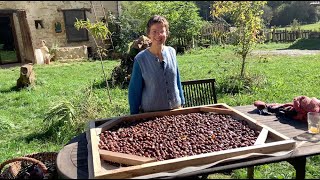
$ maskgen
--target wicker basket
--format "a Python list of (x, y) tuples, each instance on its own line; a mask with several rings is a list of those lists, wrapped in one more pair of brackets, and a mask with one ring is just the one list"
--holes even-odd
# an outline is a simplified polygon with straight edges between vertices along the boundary
[[(0, 179), (27, 179), (31, 178), (44, 179), (57, 179), (56, 160), (58, 153), (54, 152), (43, 152), (41, 153), (36, 153), (24, 156), (25, 157), (19, 157), (8, 160), (0, 164)], [(1, 170), (4, 169), (3, 171)]]

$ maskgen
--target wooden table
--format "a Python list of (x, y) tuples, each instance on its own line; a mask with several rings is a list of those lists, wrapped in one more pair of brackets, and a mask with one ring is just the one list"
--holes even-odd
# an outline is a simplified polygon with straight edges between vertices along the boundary
[[(293, 139), (297, 142), (297, 147), (290, 153), (282, 156), (270, 157), (258, 157), (242, 159), (219, 164), (213, 167), (198, 171), (185, 173), (186, 174), (175, 176), (177, 177), (196, 176), (205, 175), (241, 168), (252, 167), (258, 165), (273, 163), (282, 161), (286, 161), (293, 165), (296, 171), (296, 179), (304, 179), (305, 175), (306, 157), (320, 154), (320, 134), (314, 135), (307, 133), (307, 124), (283, 117), (277, 117), (274, 115), (259, 115), (258, 110), (252, 105), (245, 106), (238, 106), (233, 108), (273, 129)], [(58, 172), (61, 178), (81, 179), (88, 178), (88, 159), (87, 142), (85, 133), (84, 132), (70, 141), (59, 153), (57, 159), (57, 166)]]

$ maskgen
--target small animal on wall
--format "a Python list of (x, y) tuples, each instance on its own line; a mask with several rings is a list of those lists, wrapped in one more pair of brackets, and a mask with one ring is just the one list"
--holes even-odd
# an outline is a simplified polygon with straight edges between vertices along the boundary
[(35, 84), (35, 74), (33, 70), (33, 66), (30, 62), (29, 64), (22, 65), (20, 69), (20, 76), (18, 80), (17, 81), (17, 88), (22, 88), (30, 86), (34, 86)]

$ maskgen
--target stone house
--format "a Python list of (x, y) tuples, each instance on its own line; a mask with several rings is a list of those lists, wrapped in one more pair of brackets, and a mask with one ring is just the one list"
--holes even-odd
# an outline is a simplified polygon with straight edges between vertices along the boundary
[[(120, 1), (0, 1), (0, 32), (1, 36), (0, 41), (1, 48), (13, 49), (16, 54), (16, 60), (9, 61), (9, 63), (37, 63), (37, 51), (41, 46), (41, 41), (44, 40), (49, 49), (54, 46), (60, 49), (61, 58), (73, 59), (78, 58), (82, 58), (87, 55), (87, 46), (94, 50), (96, 48), (93, 39), (89, 33), (83, 29), (79, 31), (75, 29), (74, 24), (76, 18), (81, 19), (89, 19), (93, 22), (95, 21), (95, 17), (92, 5), (100, 6), (99, 13), (97, 8), (96, 11), (97, 16), (101, 16), (103, 12), (101, 7), (104, 7), (106, 13), (109, 11), (116, 16), (118, 16), (120, 12)], [(0, 58), (0, 64), (4, 64), (4, 60), (2, 63)]]

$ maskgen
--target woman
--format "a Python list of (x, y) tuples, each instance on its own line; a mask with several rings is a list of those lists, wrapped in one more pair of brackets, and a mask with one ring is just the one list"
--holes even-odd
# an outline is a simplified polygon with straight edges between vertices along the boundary
[(169, 34), (169, 23), (163, 16), (155, 15), (147, 22), (147, 36), (151, 39), (152, 43), (150, 47), (140, 52), (135, 56), (132, 73), (129, 85), (129, 96), (130, 114), (136, 114), (142, 112), (147, 112), (173, 109), (180, 108), (185, 102), (176, 59), (176, 52), (174, 48), (164, 45)]

